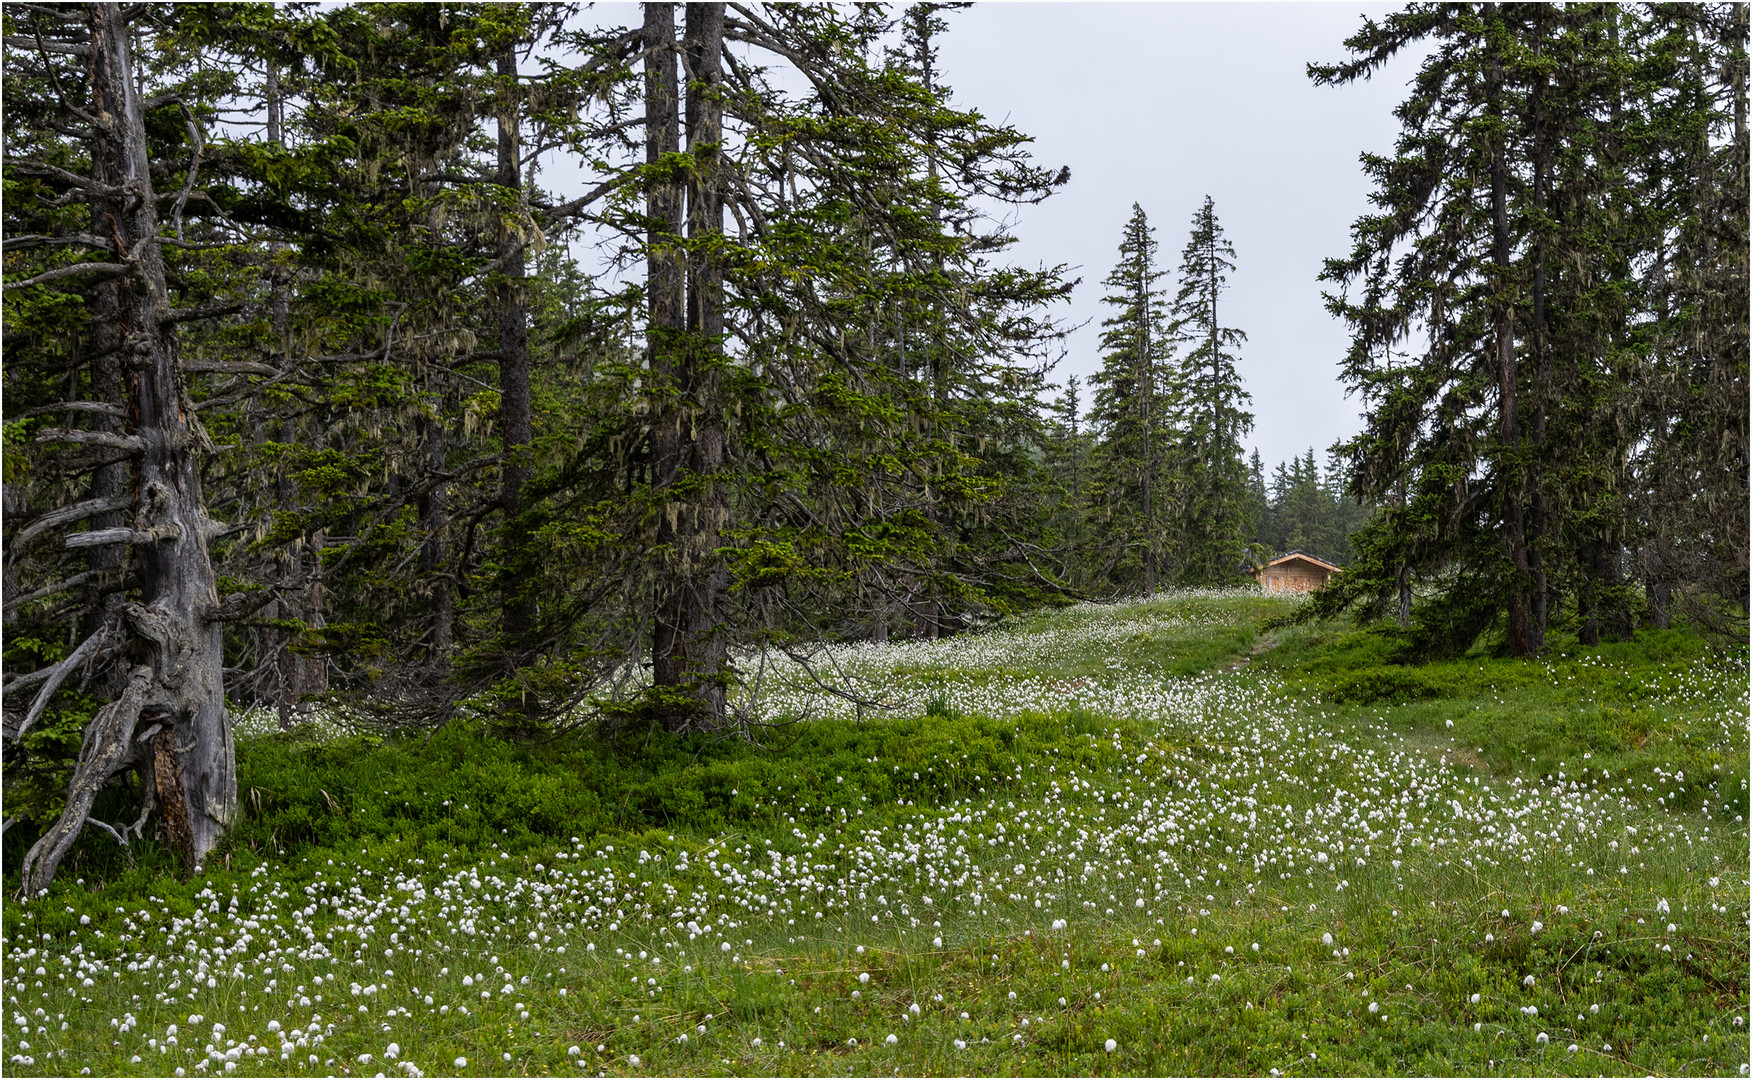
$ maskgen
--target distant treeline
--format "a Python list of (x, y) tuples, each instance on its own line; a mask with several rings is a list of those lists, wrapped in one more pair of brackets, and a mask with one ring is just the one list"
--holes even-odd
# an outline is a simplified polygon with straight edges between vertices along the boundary
[(1323, 471), (1316, 461), (1312, 447), (1302, 457), (1278, 464), (1267, 478), (1256, 450), (1250, 460), (1250, 489), (1253, 499), (1257, 556), (1262, 561), (1296, 549), (1344, 567), (1354, 558), (1349, 537), (1369, 519), (1373, 508), (1354, 499), (1349, 493), (1349, 481), (1342, 458), (1334, 457)]

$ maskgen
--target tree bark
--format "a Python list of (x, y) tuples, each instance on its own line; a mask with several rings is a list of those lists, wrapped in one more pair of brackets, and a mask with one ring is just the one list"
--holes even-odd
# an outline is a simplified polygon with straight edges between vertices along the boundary
[[(419, 509), (425, 538), (421, 548), (420, 567), (432, 618), (429, 653), (431, 667), (439, 674), (448, 673), (454, 636), (454, 592), (445, 568), (448, 556), (445, 534), (449, 524), (448, 484), (438, 483), (420, 501)], [(440, 473), (446, 465), (446, 435), (440, 402), (439, 415), (421, 420), (421, 430), (429, 469)]]
[[(125, 410), (128, 394), (118, 333), (121, 294), (135, 287), (129, 277), (108, 279), (93, 286), (88, 303), (91, 355), (89, 400)], [(90, 490), (91, 498), (117, 501), (131, 497), (131, 462), (116, 460), (93, 469)], [(109, 239), (122, 227), (124, 209), (121, 197), (99, 195), (92, 203), (92, 234)], [(90, 173), (102, 192), (120, 190), (126, 179), (113, 155), (93, 154)], [(102, 575), (121, 571), (128, 552), (121, 546), (99, 545), (86, 551), (87, 568)], [(98, 412), (84, 422), (93, 430), (118, 435), (123, 433), (123, 418)], [(89, 527), (96, 530), (124, 527), (124, 511), (118, 510), (93, 516)], [(89, 607), (80, 629), (82, 637), (95, 633), (105, 614), (100, 604)], [(109, 697), (122, 689), (115, 672), (106, 672), (97, 692)]]
[[(296, 635), (277, 626), (256, 631), (258, 652), (270, 674), (272, 697), (281, 730), (292, 727), (305, 660), (290, 649)], [(278, 243), (270, 245), (272, 263), (267, 278), (270, 295), (270, 322), (280, 353), (283, 368), (291, 365), (289, 284), (276, 257), (283, 247)], [(266, 121), (265, 138), (270, 147), (281, 148), (283, 135), (283, 110), (277, 68), (271, 60), (266, 63), (263, 97)], [(270, 619), (300, 618), (299, 605), (290, 589), (263, 609), (263, 617)], [(276, 479), (277, 509), (289, 512), (294, 488), (283, 472)], [(302, 553), (294, 552), (289, 558), (283, 553), (276, 560), (282, 571), (290, 571), (295, 581), (301, 568)], [(296, 441), (296, 421), (278, 421), (274, 426), (276, 441)]]
[[(527, 325), (528, 321), (524, 224), (525, 194), (521, 185), (520, 102), (516, 88), (517, 70), (514, 44), (507, 42), (496, 58), (497, 73), (511, 84), (498, 118), (496, 182), (517, 200), (516, 227), (505, 210), (501, 210), (498, 243), (503, 279), (495, 291), (500, 349), (500, 417), (505, 459), (502, 467), (501, 508), (509, 547), (515, 554), (528, 540), (519, 529), (523, 489), (532, 472), (527, 456), (532, 438), (532, 415)], [(505, 583), (502, 607), (502, 630), (513, 648), (530, 630), (534, 607), (524, 575), (512, 574)], [(513, 565), (521, 560), (513, 553)]]
[[(685, 298), (683, 323), (658, 374), (664, 376), (653, 442), (654, 483), (667, 499), (658, 527), (659, 543), (669, 554), (668, 573), (658, 582), (653, 682), (668, 692), (664, 723), (673, 731), (721, 727), (725, 715), (727, 648), (723, 625), (728, 589), (727, 567), (716, 553), (726, 513), (718, 484), (726, 449), (719, 355), (724, 329), (722, 263), (714, 248), (723, 228), (719, 149), (722, 138), (721, 100), (724, 4), (689, 3), (682, 50), (689, 73), (686, 107), (687, 144), (693, 163), (687, 179), (685, 265), (673, 263), (664, 272), (686, 277), (670, 287)], [(648, 114), (667, 112), (672, 133), (674, 108), (654, 109), (667, 96), (664, 87), (654, 85), (647, 67)], [(679, 200), (665, 201), (650, 216), (679, 231)], [(647, 6), (647, 33), (654, 21)], [(673, 13), (667, 30), (673, 40)]]
[[(1546, 324), (1546, 229), (1536, 224), (1533, 237), (1532, 296), (1530, 339), (1534, 355), (1532, 397), (1527, 436), (1531, 450), (1526, 482), (1531, 494), (1526, 520), (1526, 546), (1530, 592), (1530, 631), (1536, 652), (1542, 649), (1548, 621), (1548, 579), (1543, 560), (1543, 544), (1549, 508), (1544, 492), (1542, 461), (1550, 378), (1550, 345)], [(1560, 208), (1547, 206), (1548, 198), (1550, 142), (1548, 138), (1546, 104), (1547, 78), (1541, 70), (1529, 96), (1534, 137), (1532, 202), (1541, 215), (1548, 211), (1562, 212)], [(1539, 6), (1532, 10), (1540, 32), (1535, 46), (1542, 52), (1546, 13), (1551, 9)]]
[(652, 653), (657, 708), (666, 727), (675, 731), (694, 725), (699, 710), (689, 661), (693, 620), (690, 602), (697, 597), (689, 579), (695, 574), (688, 542), (687, 461), (691, 447), (688, 403), (690, 358), (685, 331), (685, 202), (682, 182), (668, 162), (680, 153), (680, 98), (674, 3), (647, 3), (644, 8), (646, 165), (652, 171), (647, 182), (647, 251), (648, 363), (651, 374), (651, 489), (656, 499), (655, 546), (661, 560), (654, 583)]
[(134, 474), (135, 530), (158, 538), (140, 545), (140, 600), (126, 609), (140, 662), (131, 670), (125, 691), (92, 719), (62, 817), (28, 853), (24, 887), (28, 896), (46, 887), (81, 827), (96, 791), (134, 752), (130, 735), (141, 714), (160, 715), (177, 733), (172, 752), (184, 802), (164, 812), (187, 814), (188, 830), (180, 852), (191, 866), (199, 866), (236, 815), (236, 781), (232, 731), (224, 700), (220, 625), (207, 617), (218, 603), (207, 543), (209, 529), (200, 477), (200, 451), (208, 442), (190, 410), (182, 382), (176, 324), (166, 319), (170, 310), (160, 245), (146, 242), (160, 233), (126, 16), (118, 3), (87, 4), (84, 12), (90, 37), (89, 74), (93, 103), (110, 124), (93, 131), (92, 152), (134, 197), (108, 217), (113, 257), (136, 265), (128, 287), (116, 291), (118, 339), (126, 343), (126, 429), (145, 443)]
[[(923, 87), (928, 95), (935, 96), (935, 63), (933, 10), (928, 4), (911, 7), (908, 14), (915, 24), (917, 58)], [(947, 351), (926, 334), (924, 347), (925, 358), (922, 370), (930, 384), (930, 391), (936, 410), (935, 420), (940, 423), (948, 398)], [(943, 633), (943, 613), (939, 587), (933, 579), (927, 583), (928, 594), (920, 622), (921, 636), (928, 640), (937, 640)], [(927, 176), (934, 190), (939, 178), (938, 142), (935, 128), (927, 128), (925, 134)], [(927, 516), (934, 527), (941, 529), (944, 523), (937, 500), (927, 483), (925, 490)], [(940, 228), (942, 208), (933, 191), (931, 210), (934, 227)], [(935, 259), (938, 278), (944, 277), (944, 264), (940, 256)]]
[[(1507, 203), (1507, 143), (1502, 64), (1493, 47), (1488, 73), (1488, 111), (1497, 124), (1491, 149), (1490, 188), (1493, 233), (1492, 266), (1496, 296), (1493, 320), (1499, 396), (1499, 427), (1504, 539), (1510, 568), (1507, 594), (1510, 652), (1519, 658), (1534, 655), (1540, 647), (1532, 617), (1530, 598), (1531, 571), (1527, 554), (1524, 505), (1524, 471), (1520, 461), (1520, 441), (1517, 423), (1517, 378), (1511, 297), (1511, 256)], [(1486, 20), (1501, 19), (1496, 4), (1486, 4)]]
[(1139, 234), (1139, 278), (1135, 302), (1139, 303), (1138, 370), (1136, 393), (1139, 404), (1143, 447), (1143, 474), (1142, 479), (1146, 541), (1145, 576), (1145, 595), (1152, 598), (1156, 590), (1158, 538), (1154, 508), (1155, 453), (1153, 448), (1154, 406), (1153, 394), (1155, 382), (1152, 361), (1151, 295), (1149, 275), (1153, 267), (1146, 259), (1150, 235), (1146, 231)]

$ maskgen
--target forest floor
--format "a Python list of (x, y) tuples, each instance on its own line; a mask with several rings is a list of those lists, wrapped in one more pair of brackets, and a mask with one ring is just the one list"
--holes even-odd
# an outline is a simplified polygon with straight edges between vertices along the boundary
[[(795, 665), (766, 671), (760, 716), (807, 719), (746, 740), (566, 739), (518, 745), (460, 721), (427, 738), (344, 735), (315, 728), (239, 739), (243, 816), (227, 853), (187, 880), (147, 841), (126, 852), (90, 829), (46, 899), (3, 907), (4, 1071), (9, 1075), (837, 1074), (1310, 1075), (1746, 1074), (1748, 1070), (1747, 665), (1676, 629), (1589, 650), (1559, 639), (1539, 662), (1476, 655), (1413, 667), (1393, 663), (1394, 635), (1332, 626), (1266, 627), (1295, 603), (1241, 592), (1198, 592), (1031, 616), (947, 641), (847, 647), (820, 663), (891, 709), (822, 694)], [(10, 896), (27, 835), (5, 837)], [(102, 813), (131, 819), (123, 792)]]

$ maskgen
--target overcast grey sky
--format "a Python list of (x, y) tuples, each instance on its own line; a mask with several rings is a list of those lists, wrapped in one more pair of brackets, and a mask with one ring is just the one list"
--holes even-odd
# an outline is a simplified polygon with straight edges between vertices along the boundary
[[(1346, 399), (1335, 377), (1348, 341), (1344, 327), (1325, 312), (1317, 276), (1323, 259), (1348, 251), (1350, 224), (1369, 205), (1358, 153), (1390, 150), (1398, 127), (1391, 110), (1404, 96), (1415, 61), (1402, 58), (1368, 84), (1316, 89), (1304, 74), (1307, 62), (1336, 60), (1365, 12), (1380, 16), (1395, 5), (1350, 3), (990, 3), (948, 14), (940, 62), (957, 104), (1009, 122), (1035, 139), (1033, 153), (1043, 165), (1071, 167), (1071, 182), (1043, 204), (1018, 210), (1010, 261), (1026, 265), (1065, 263), (1082, 279), (1064, 319), (1088, 324), (1071, 336), (1055, 380), (1097, 370), (1102, 281), (1115, 262), (1122, 225), (1137, 201), (1155, 226), (1165, 269), (1176, 269), (1193, 213), (1209, 193), (1238, 258), (1219, 317), (1249, 335), (1238, 367), (1253, 398), (1256, 425), (1249, 440), (1270, 467), (1313, 446), (1324, 464), (1326, 447), (1360, 429), (1356, 402)], [(593, 10), (601, 22), (636, 25), (641, 17), (635, 4), (603, 3)], [(1177, 286), (1172, 273), (1162, 281), (1171, 293)]]
[(1073, 296), (1073, 321), (1090, 321), (1068, 341), (1069, 353), (1054, 377), (1097, 370), (1102, 281), (1116, 260), (1121, 229), (1136, 201), (1154, 224), (1164, 264), (1176, 269), (1193, 214), (1208, 193), (1238, 254), (1221, 320), (1248, 333), (1239, 368), (1252, 394), (1256, 425), (1250, 441), (1270, 466), (1312, 446), (1323, 463), (1328, 445), (1359, 430), (1358, 410), (1336, 381), (1348, 334), (1324, 309), (1317, 277), (1323, 259), (1348, 251), (1350, 224), (1369, 207), (1358, 152), (1390, 150), (1398, 127), (1390, 111), (1404, 96), (1414, 63), (1402, 60), (1368, 84), (1316, 89), (1305, 75), (1306, 62), (1335, 60), (1364, 13), (1382, 15), (1393, 6), (1349, 3), (987, 3), (950, 15), (941, 60), (957, 103), (1010, 122), (1033, 137), (1039, 162), (1071, 167), (1071, 182), (1045, 203), (1019, 211), (1012, 258), (1025, 264), (1068, 262), (1084, 280)]

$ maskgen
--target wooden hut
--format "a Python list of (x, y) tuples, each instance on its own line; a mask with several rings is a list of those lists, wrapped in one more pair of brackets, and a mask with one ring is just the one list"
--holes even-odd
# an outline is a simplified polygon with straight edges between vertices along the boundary
[(1265, 593), (1306, 593), (1322, 589), (1333, 574), (1342, 572), (1341, 568), (1300, 551), (1293, 551), (1269, 562), (1262, 567), (1255, 568), (1252, 573)]

